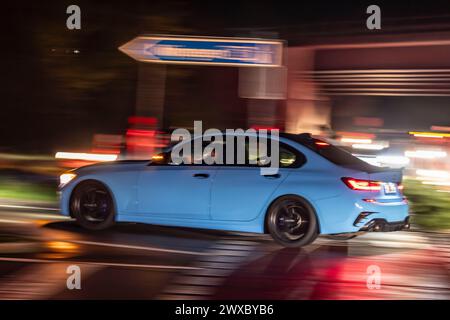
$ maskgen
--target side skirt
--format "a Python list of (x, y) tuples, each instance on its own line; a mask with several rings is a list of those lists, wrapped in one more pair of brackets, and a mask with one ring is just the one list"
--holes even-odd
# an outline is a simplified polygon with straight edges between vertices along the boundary
[(260, 219), (256, 219), (251, 221), (231, 221), (200, 219), (181, 219), (144, 215), (140, 215), (120, 214), (116, 217), (118, 222), (131, 222), (149, 224), (167, 226), (182, 227), (217, 230), (242, 232), (257, 233), (264, 233), (264, 221), (260, 221)]

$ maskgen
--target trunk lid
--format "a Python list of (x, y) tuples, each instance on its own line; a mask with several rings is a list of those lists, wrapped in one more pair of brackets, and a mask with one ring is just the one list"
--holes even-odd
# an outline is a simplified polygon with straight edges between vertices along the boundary
[(399, 184), (403, 181), (402, 180), (403, 174), (402, 169), (380, 168), (374, 168), (378, 169), (373, 171), (368, 172), (370, 180), (372, 180), (384, 182), (391, 182)]

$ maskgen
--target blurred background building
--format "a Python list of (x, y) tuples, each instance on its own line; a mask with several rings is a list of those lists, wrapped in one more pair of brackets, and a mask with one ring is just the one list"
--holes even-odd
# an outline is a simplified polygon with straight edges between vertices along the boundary
[[(450, 77), (450, 7), (445, 0), (426, 4), (416, 1), (380, 2), (382, 30), (367, 30), (366, 25), (368, 2), (354, 2), (235, 2), (143, 1), (131, 5), (125, 1), (108, 4), (101, 2), (79, 1), (82, 17), (82, 30), (68, 30), (65, 25), (67, 3), (7, 3), (4, 10), (9, 13), (2, 20), (9, 28), (3, 39), (1, 86), (0, 161), (3, 168), (22, 168), (27, 162), (27, 170), (54, 172), (92, 162), (123, 158), (148, 158), (167, 144), (170, 131), (178, 127), (191, 128), (194, 120), (202, 120), (204, 128), (275, 128), (293, 133), (309, 132), (331, 139), (370, 163), (408, 168), (407, 175), (429, 184), (439, 185), (439, 191), (449, 191)], [(122, 45), (141, 34), (155, 34), (277, 39), (285, 43), (282, 68), (170, 65), (135, 62), (117, 49)]]

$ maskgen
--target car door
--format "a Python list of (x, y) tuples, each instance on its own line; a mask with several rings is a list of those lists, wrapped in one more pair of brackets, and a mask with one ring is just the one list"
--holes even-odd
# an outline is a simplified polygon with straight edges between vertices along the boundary
[[(280, 143), (280, 167), (277, 174), (273, 175), (261, 175), (261, 168), (256, 165), (225, 165), (220, 167), (215, 177), (211, 194), (211, 219), (216, 220), (249, 221), (257, 217), (268, 200), (271, 195), (276, 189), (290, 173), (293, 165), (298, 166), (303, 159), (299, 159), (301, 155), (295, 155), (293, 148)], [(246, 157), (252, 157), (248, 153)]]
[(173, 165), (170, 160), (162, 164), (150, 164), (140, 173), (137, 192), (139, 213), (145, 215), (150, 215), (156, 217), (163, 217), (181, 219), (210, 219), (210, 196), (212, 181), (217, 171), (217, 167), (204, 165)]

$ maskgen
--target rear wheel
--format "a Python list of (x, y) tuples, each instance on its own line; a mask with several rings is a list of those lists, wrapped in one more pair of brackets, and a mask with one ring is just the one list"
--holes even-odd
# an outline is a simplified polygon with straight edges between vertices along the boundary
[(108, 189), (101, 183), (94, 180), (86, 181), (77, 186), (73, 192), (70, 205), (72, 214), (78, 224), (87, 229), (92, 230), (100, 230), (108, 228), (114, 224), (115, 216), (114, 203), (111, 195)]
[(270, 207), (267, 214), (267, 227), (273, 239), (280, 244), (286, 247), (300, 247), (312, 243), (318, 235), (318, 224), (315, 212), (311, 205), (302, 198), (295, 196), (285, 196), (276, 200)]

